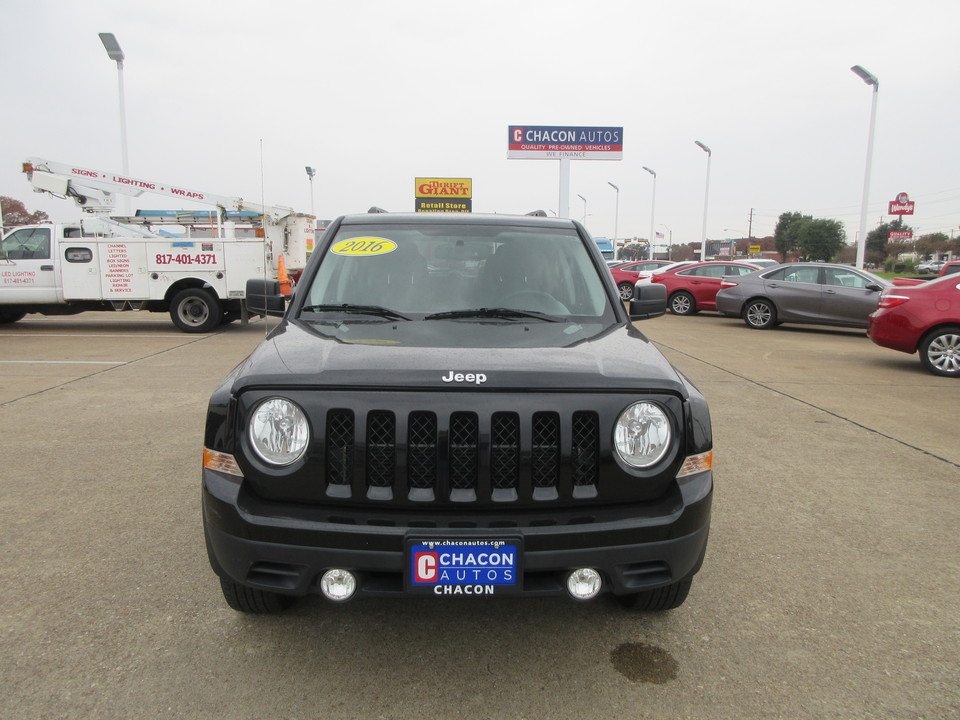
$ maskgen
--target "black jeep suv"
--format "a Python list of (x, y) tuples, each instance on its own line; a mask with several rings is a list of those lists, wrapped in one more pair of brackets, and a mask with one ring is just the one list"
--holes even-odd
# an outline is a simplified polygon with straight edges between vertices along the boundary
[(340, 602), (362, 595), (567, 595), (582, 601), (610, 592), (628, 606), (651, 610), (673, 609), (684, 602), (707, 545), (712, 493), (712, 437), (708, 406), (703, 397), (631, 323), (666, 311), (662, 285), (642, 286), (625, 307), (594, 241), (578, 222), (537, 216), (375, 213), (340, 217), (326, 230), (286, 309), (277, 282), (250, 280), (247, 301), (258, 312), (285, 316), (267, 338), (212, 394), (206, 422), (203, 473), (203, 518), (209, 558), (230, 607), (243, 612), (273, 612), (310, 593)]

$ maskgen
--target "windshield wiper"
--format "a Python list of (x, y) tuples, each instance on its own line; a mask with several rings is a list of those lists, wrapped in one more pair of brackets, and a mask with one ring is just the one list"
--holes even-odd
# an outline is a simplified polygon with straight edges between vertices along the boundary
[(300, 312), (341, 312), (373, 315), (390, 319), (410, 320), (410, 318), (398, 312), (381, 306), (367, 305), (345, 304), (325, 304), (309, 305), (302, 308)]
[(423, 320), (471, 318), (492, 318), (513, 320), (523, 318), (530, 318), (542, 320), (548, 322), (557, 322), (557, 319), (545, 313), (535, 311), (519, 310), (502, 307), (498, 308), (483, 308), (459, 310), (430, 314), (425, 316)]

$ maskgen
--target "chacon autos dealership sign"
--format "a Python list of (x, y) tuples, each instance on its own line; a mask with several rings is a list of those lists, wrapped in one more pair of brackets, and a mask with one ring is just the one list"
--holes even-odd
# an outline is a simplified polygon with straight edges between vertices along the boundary
[(621, 160), (623, 148), (623, 127), (539, 126), (509, 126), (508, 158), (545, 159), (570, 159)]

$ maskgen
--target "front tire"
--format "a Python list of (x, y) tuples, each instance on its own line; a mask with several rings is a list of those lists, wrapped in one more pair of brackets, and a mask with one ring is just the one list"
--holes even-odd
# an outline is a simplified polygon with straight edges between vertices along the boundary
[(220, 577), (221, 588), (224, 598), (229, 606), (236, 611), (252, 614), (271, 614), (283, 611), (293, 605), (295, 601), (294, 597), (248, 587)]
[(631, 594), (617, 596), (618, 602), (625, 608), (638, 611), (661, 611), (670, 610), (680, 607), (686, 599), (692, 584), (692, 579), (688, 578), (663, 587)]
[(761, 299), (751, 301), (744, 307), (743, 314), (743, 318), (746, 325), (753, 329), (768, 329), (777, 324), (777, 314), (775, 306), (771, 302)]
[(960, 377), (960, 327), (949, 326), (938, 329), (924, 337), (918, 348), (921, 361), (925, 368), (933, 374), (945, 377)]
[(181, 331), (189, 333), (205, 333), (211, 331), (221, 324), (224, 313), (220, 303), (214, 293), (202, 288), (187, 288), (177, 293), (171, 302), (170, 315), (173, 322)]
[(688, 292), (682, 291), (674, 294), (669, 300), (669, 306), (672, 313), (678, 315), (692, 315), (697, 312), (696, 303), (694, 297)]
[(618, 289), (621, 300), (625, 302), (629, 302), (633, 298), (634, 290), (635, 289), (633, 284), (627, 283), (626, 282), (618, 285)]
[(16, 322), (20, 320), (24, 317), (26, 313), (0, 313), (0, 324), (11, 324)]

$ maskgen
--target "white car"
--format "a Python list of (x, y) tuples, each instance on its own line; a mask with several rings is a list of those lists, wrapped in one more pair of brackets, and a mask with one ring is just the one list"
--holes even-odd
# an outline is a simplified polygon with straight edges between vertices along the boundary
[(697, 264), (697, 261), (679, 261), (671, 264), (665, 265), (651, 271), (643, 271), (639, 273), (637, 282), (634, 285), (646, 285), (651, 284), (651, 276), (655, 273), (659, 273), (690, 265)]
[(938, 273), (943, 266), (945, 262), (937, 260), (930, 260), (916, 266), (916, 270), (921, 273)]

